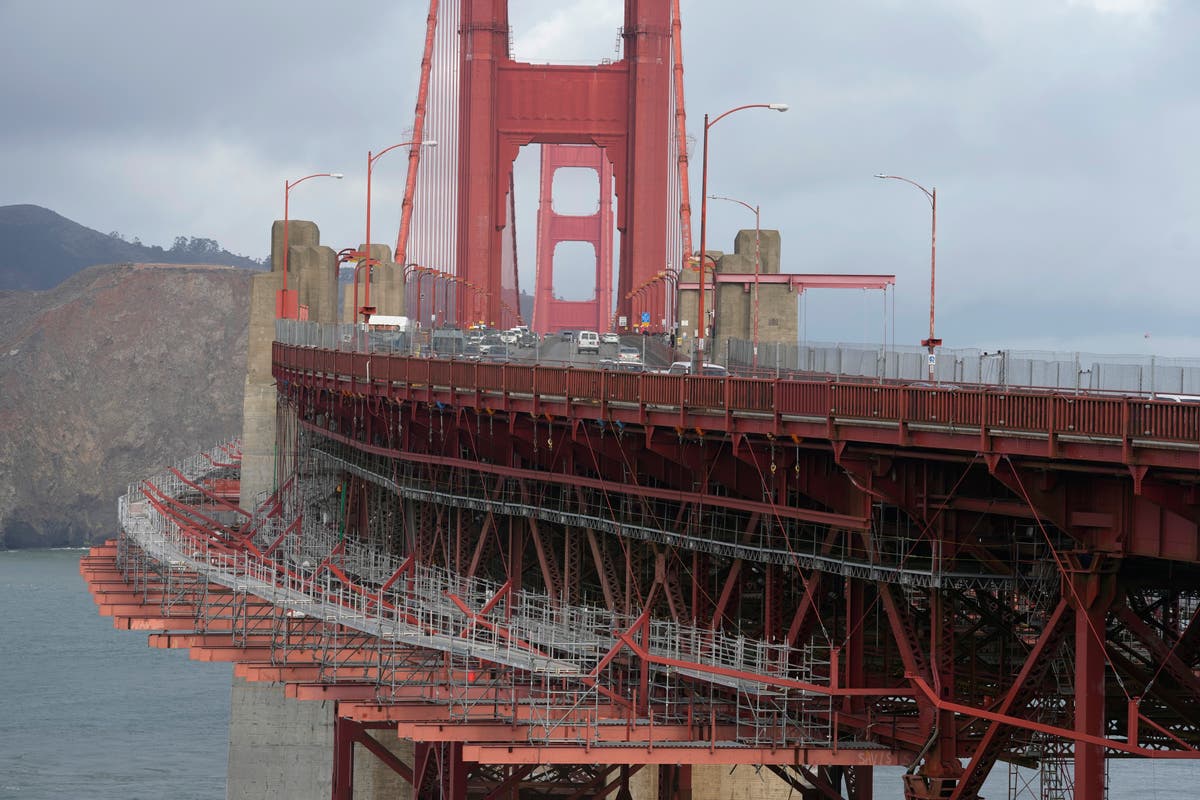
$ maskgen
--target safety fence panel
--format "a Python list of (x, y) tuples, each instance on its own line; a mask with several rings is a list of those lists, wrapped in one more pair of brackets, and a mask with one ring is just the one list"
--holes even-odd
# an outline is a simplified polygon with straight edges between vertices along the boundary
[(1148, 401), (1141, 403), (1130, 404), (1130, 415), (1128, 435), (1136, 437), (1151, 437), (1170, 441), (1193, 442), (1200, 442), (1200, 403), (1171, 401)]
[(601, 395), (601, 384), (602, 372), (593, 370), (577, 370), (573, 369), (568, 372), (567, 379), (567, 397), (585, 400), (591, 398), (599, 399)]
[(833, 409), (832, 384), (813, 382), (780, 382), (777, 392), (778, 399), (777, 412), (784, 415), (827, 417), (834, 413)]
[(1048, 421), (1049, 427), (1056, 432), (1069, 432), (1090, 435), (1120, 437), (1125, 434), (1123, 416), (1126, 404), (1123, 400), (1112, 398), (1050, 396), (1046, 398), (1052, 411), (1051, 417)]
[(508, 393), (534, 394), (536, 385), (535, 376), (536, 366), (510, 363), (505, 366), (505, 388)]
[(431, 380), (430, 359), (415, 359), (405, 358), (403, 360), (405, 376), (404, 381), (411, 385), (429, 385)]
[(684, 385), (684, 404), (691, 408), (702, 408), (706, 409), (725, 408), (726, 404), (724, 394), (726, 378), (710, 376), (687, 376), (682, 378)]
[(475, 388), (480, 391), (495, 392), (504, 392), (504, 373), (502, 364), (494, 363), (476, 363), (475, 368)]
[[(364, 379), (369, 375), (369, 363), (371, 359), (370, 355), (359, 353), (349, 353), (350, 373), (356, 377)], [(379, 361), (384, 359), (375, 359)]]
[(407, 382), (408, 372), (406, 359), (394, 357), (387, 357), (379, 360), (377, 364), (373, 364), (373, 374), (380, 380), (388, 384)]
[(1049, 396), (993, 395), (989, 397), (989, 411), (988, 426), (1009, 429), (1032, 431), (1046, 430), (1049, 406)]
[(475, 364), (471, 362), (454, 361), (451, 367), (451, 384), (460, 389), (472, 389), (476, 388), (476, 377)]
[(565, 397), (567, 393), (567, 370), (553, 367), (536, 367), (535, 372), (535, 389), (536, 393), (543, 396), (560, 397)]
[(353, 375), (353, 366), (354, 354), (351, 352), (337, 352), (333, 354), (331, 369), (328, 371), (332, 374), (349, 376)]
[(978, 392), (955, 389), (934, 388), (906, 388), (900, 389), (905, 398), (905, 420), (911, 422), (974, 426), (980, 425), (982, 420), (982, 394)]
[(731, 409), (738, 411), (768, 413), (773, 412), (775, 381), (751, 378), (728, 378), (729, 401)]
[(683, 400), (681, 378), (676, 376), (644, 374), (640, 376), (641, 401), (648, 405), (671, 406), (679, 406)]
[(830, 413), (843, 418), (847, 417), (868, 419), (883, 418), (897, 419), (901, 416), (900, 393), (895, 391), (887, 391), (885, 387), (868, 384), (857, 385), (851, 384), (829, 384), (830, 402)]
[(614, 372), (606, 375), (605, 388), (605, 400), (629, 403), (637, 403), (641, 401), (641, 394), (639, 390), (641, 376), (631, 373)]
[(440, 360), (431, 360), (428, 376), (430, 385), (437, 386), (449, 386), (452, 382), (452, 375), (451, 362)]

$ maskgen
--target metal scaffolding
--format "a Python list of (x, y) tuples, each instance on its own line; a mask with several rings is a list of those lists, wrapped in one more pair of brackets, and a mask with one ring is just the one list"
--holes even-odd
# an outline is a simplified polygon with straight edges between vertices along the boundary
[[(818, 646), (792, 647), (669, 620), (636, 617), (585, 604), (569, 604), (550, 596), (400, 558), (349, 537), (321, 508), (336, 473), (313, 459), (316, 469), (301, 472), (273, 506), (299, 515), (257, 513), (246, 522), (247, 540), (237, 540), (238, 532), (194, 525), (167, 507), (212, 467), (199, 457), (132, 487), (119, 503), (123, 532), (123, 564), (135, 583), (150, 571), (170, 589), (163, 595), (202, 604), (211, 618), (230, 619), (243, 644), (259, 633), (269, 642), (275, 661), (286, 662), (291, 648), (310, 650), (323, 680), (332, 682), (370, 667), (381, 700), (424, 686), (427, 700), (445, 705), (450, 718), (469, 719), (485, 706), (488, 719), (526, 720), (530, 742), (601, 743), (600, 727), (640, 719), (654, 725), (687, 717), (678, 699), (692, 692), (721, 697), (719, 721), (732, 725), (731, 745), (820, 747), (833, 743), (828, 648)], [(602, 687), (637, 685), (631, 676), (641, 667), (651, 676), (651, 696), (669, 701), (650, 709), (633, 702), (617, 713)], [(622, 639), (633, 635), (640, 647), (623, 649)], [(220, 598), (206, 597), (209, 586), (224, 587)], [(450, 681), (421, 680), (435, 671)], [(668, 691), (687, 683), (687, 692)]]

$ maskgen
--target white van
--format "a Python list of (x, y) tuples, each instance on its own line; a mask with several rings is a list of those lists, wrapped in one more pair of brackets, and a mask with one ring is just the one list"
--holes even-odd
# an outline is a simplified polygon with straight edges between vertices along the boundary
[(577, 349), (579, 353), (588, 352), (599, 353), (599, 336), (597, 332), (584, 330), (579, 332), (577, 340)]

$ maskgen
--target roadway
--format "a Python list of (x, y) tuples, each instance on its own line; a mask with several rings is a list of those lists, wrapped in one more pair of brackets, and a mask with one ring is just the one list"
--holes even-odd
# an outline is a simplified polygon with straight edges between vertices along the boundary
[(666, 369), (674, 359), (670, 348), (664, 345), (660, 336), (629, 334), (621, 336), (619, 344), (601, 343), (597, 353), (579, 352), (575, 339), (568, 340), (557, 334), (546, 334), (536, 345), (527, 347), (509, 344), (507, 355), (488, 356), (481, 359), (487, 361), (498, 360), (549, 365), (570, 366), (593, 368), (616, 367), (620, 346), (635, 347), (639, 353), (639, 361), (627, 362), (633, 371)]

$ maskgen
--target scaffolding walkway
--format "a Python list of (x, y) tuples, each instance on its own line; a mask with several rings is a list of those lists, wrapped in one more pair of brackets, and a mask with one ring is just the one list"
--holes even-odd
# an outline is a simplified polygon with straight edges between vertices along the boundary
[[(636, 671), (646, 669), (657, 686), (685, 680), (723, 694), (724, 716), (737, 727), (736, 743), (809, 747), (832, 742), (833, 692), (828, 690), (829, 652), (823, 645), (795, 648), (666, 620), (627, 616), (594, 606), (566, 604), (542, 593), (510, 590), (508, 586), (411, 561), (399, 561), (362, 544), (340, 538), (336, 531), (307, 516), (254, 516), (245, 526), (253, 536), (234, 545), (224, 530), (186, 523), (162, 508), (161, 498), (180, 498), (213, 467), (205, 454), (130, 488), (118, 505), (124, 535), (162, 569), (194, 572), (198, 583), (209, 582), (270, 603), (290, 619), (317, 620), (369, 635), (392, 651), (397, 645), (442, 653), (462, 668), (449, 673), (464, 676), (501, 666), (511, 668), (509, 694), (543, 724), (530, 726), (530, 739), (551, 740), (564, 718), (588, 719), (594, 728), (603, 725), (604, 685), (636, 685)], [(478, 678), (463, 679), (458, 698), (444, 698), (465, 717), (471, 713), (471, 698), (497, 695), (479, 691)], [(650, 712), (665, 721), (684, 712), (664, 705)], [(563, 726), (561, 734), (573, 740), (581, 735), (579, 726)], [(296, 500), (280, 502), (278, 509), (300, 504)]]

